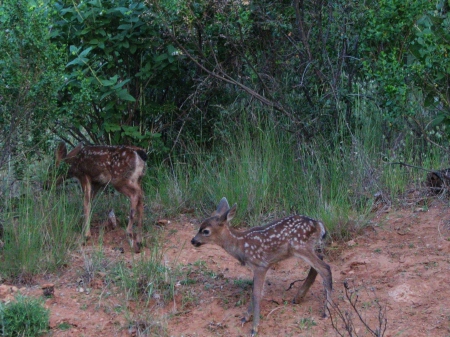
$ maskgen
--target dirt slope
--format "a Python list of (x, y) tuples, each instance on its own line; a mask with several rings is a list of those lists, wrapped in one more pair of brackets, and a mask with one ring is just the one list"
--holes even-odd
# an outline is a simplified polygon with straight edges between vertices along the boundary
[[(325, 259), (331, 265), (334, 279), (334, 300), (342, 312), (351, 312), (349, 304), (344, 295), (344, 280), (359, 299), (357, 306), (360, 314), (373, 330), (378, 326), (378, 303), (384, 311), (387, 319), (386, 336), (450, 336), (450, 209), (447, 204), (437, 202), (428, 209), (393, 211), (376, 216), (363, 234), (346, 243), (334, 245)], [(241, 326), (240, 317), (247, 307), (250, 296), (252, 273), (216, 246), (191, 247), (190, 241), (197, 229), (198, 220), (185, 215), (163, 227), (166, 239), (165, 259), (168, 266), (180, 266), (189, 272), (189, 282), (182, 280), (176, 284), (176, 297), (171, 303), (161, 303), (156, 299), (142, 315), (151, 316), (161, 327), (160, 331), (153, 329), (153, 335), (184, 336), (247, 336), (251, 328), (251, 322)], [(38, 285), (21, 288), (22, 293), (38, 296), (42, 293), (41, 284), (52, 282), (55, 286), (55, 296), (45, 302), (51, 312), (51, 331), (47, 336), (136, 336), (138, 328), (129, 325), (128, 312), (143, 310), (133, 302), (124, 300), (124, 295), (98, 277), (85, 290), (82, 283), (87, 251), (97, 247), (87, 247), (74, 254), (71, 265), (58, 275), (51, 274), (39, 276)], [(337, 336), (330, 319), (321, 319), (324, 296), (320, 276), (301, 305), (292, 305), (291, 301), (300, 282), (296, 283), (293, 289), (287, 290), (292, 282), (306, 277), (309, 268), (301, 261), (293, 259), (278, 264), (268, 273), (261, 313), (260, 336)], [(112, 259), (121, 254), (127, 259), (133, 258), (122, 229), (106, 232), (104, 240), (104, 253)], [(360, 336), (368, 335), (353, 312), (354, 329)], [(343, 323), (334, 312), (335, 325), (344, 334)], [(114, 248), (119, 246), (126, 248), (124, 254)]]

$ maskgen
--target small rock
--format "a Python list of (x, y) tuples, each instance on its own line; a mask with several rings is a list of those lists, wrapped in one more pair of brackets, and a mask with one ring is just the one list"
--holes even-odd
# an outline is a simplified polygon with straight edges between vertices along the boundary
[(122, 247), (115, 247), (114, 246), (113, 251), (117, 251), (123, 254), (124, 252), (124, 248)]
[(4, 284), (0, 285), (0, 300), (3, 302), (9, 302), (13, 300), (14, 299), (14, 295), (18, 290), (18, 288), (17, 287)]
[(157, 221), (157, 224), (160, 225), (164, 226), (170, 224), (170, 220), (162, 219), (161, 219)]
[(41, 287), (41, 288), (43, 291), (43, 295), (46, 297), (53, 297), (54, 295), (54, 284), (50, 283), (48, 284), (43, 284)]
[(183, 208), (179, 211), (183, 214), (190, 214), (195, 212), (195, 209), (193, 208)]
[(117, 226), (117, 220), (113, 209), (112, 208), (108, 214), (108, 225), (113, 227), (114, 228), (118, 227)]
[(347, 245), (350, 247), (352, 247), (358, 244), (353, 240), (351, 240), (347, 242)]

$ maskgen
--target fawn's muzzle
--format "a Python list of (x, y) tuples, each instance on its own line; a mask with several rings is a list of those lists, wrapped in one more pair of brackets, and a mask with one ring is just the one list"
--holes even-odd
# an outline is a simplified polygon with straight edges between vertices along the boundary
[(191, 244), (195, 246), (195, 247), (199, 247), (203, 244), (202, 243), (196, 240), (195, 237), (191, 240)]

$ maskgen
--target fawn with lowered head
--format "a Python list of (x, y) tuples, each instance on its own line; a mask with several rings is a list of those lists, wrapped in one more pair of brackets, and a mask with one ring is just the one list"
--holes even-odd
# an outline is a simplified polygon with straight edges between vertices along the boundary
[(201, 223), (198, 233), (190, 242), (197, 247), (210, 242), (219, 245), (240, 262), (253, 270), (253, 289), (251, 302), (247, 312), (242, 319), (243, 324), (253, 316), (252, 336), (257, 334), (260, 317), (260, 305), (266, 274), (268, 270), (273, 264), (293, 256), (301, 258), (311, 266), (308, 276), (292, 301), (299, 304), (315, 280), (318, 272), (322, 278), (326, 294), (325, 311), (323, 315), (327, 316), (327, 304), (331, 303), (332, 281), (331, 269), (315, 251), (316, 247), (325, 236), (326, 232), (324, 225), (320, 222), (304, 216), (292, 215), (260, 227), (255, 227), (245, 231), (239, 231), (229, 227), (229, 223), (236, 213), (237, 204), (230, 208), (226, 198), (222, 198), (215, 212)]
[[(143, 191), (141, 185), (141, 181), (145, 171), (145, 161), (148, 157), (142, 148), (131, 146), (83, 146), (81, 143), (68, 153), (64, 143), (60, 143), (56, 151), (56, 167), (59, 168), (64, 161), (68, 166), (67, 170), (56, 178), (56, 185), (61, 184), (65, 180), (71, 178), (75, 178), (80, 182), (84, 196), (83, 204), (84, 212), (84, 223), (83, 227), (85, 238), (89, 239), (91, 235), (90, 228), (90, 219), (91, 203), (98, 191), (110, 184), (119, 192), (130, 198), (130, 207), (129, 220), (127, 228), (127, 234), (130, 240), (132, 247), (136, 253), (140, 253), (141, 241), (141, 232), (143, 213)], [(138, 229), (138, 234), (133, 233), (133, 225), (136, 221)], [(47, 188), (52, 184), (48, 180), (43, 186)]]

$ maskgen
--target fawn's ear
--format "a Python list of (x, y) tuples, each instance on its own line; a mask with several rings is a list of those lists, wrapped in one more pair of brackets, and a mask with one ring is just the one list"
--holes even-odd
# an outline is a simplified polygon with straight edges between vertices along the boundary
[(234, 217), (236, 213), (237, 208), (237, 204), (235, 203), (228, 212), (227, 215), (227, 220), (228, 222), (232, 220)]
[(61, 160), (65, 159), (67, 155), (67, 150), (66, 146), (64, 142), (60, 142), (55, 152), (56, 162), (56, 166), (59, 166)]
[(66, 157), (68, 159), (70, 159), (78, 155), (78, 154), (82, 148), (83, 147), (83, 143), (79, 143), (76, 147), (69, 152)]
[(220, 221), (219, 225), (221, 226), (226, 222), (228, 222), (232, 220), (236, 214), (237, 204), (235, 203), (232, 207), (232, 208), (228, 210), (223, 214), (220, 217), (219, 221)]
[(219, 203), (215, 212), (213, 212), (212, 216), (221, 216), (225, 214), (230, 208), (227, 200), (224, 196)]

